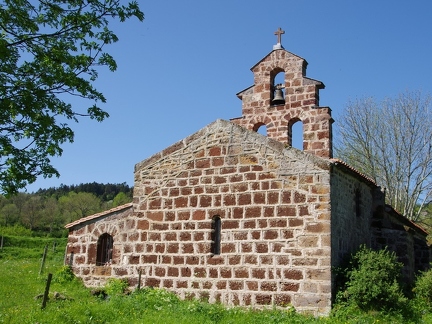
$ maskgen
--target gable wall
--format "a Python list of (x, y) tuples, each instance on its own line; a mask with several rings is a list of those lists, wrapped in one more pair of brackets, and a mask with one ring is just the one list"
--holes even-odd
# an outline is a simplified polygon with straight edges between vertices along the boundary
[[(176, 292), (182, 297), (198, 297), (231, 305), (293, 305), (298, 309), (323, 314), (330, 310), (330, 217), (329, 202), (330, 194), (328, 165), (321, 160), (294, 149), (287, 149), (281, 144), (225, 121), (218, 121), (196, 134), (136, 166), (134, 191), (134, 207), (140, 229), (142, 250), (129, 249), (122, 251), (122, 262), (136, 267), (129, 270), (128, 277), (137, 279), (137, 273), (140, 268), (146, 286), (164, 287)], [(211, 255), (211, 219), (216, 215), (221, 216), (221, 255)]]

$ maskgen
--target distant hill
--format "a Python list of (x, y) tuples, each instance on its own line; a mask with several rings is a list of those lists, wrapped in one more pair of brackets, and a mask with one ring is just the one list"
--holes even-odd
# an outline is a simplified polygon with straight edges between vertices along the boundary
[(39, 189), (35, 194), (42, 196), (53, 196), (58, 198), (67, 194), (72, 191), (77, 193), (82, 192), (92, 193), (103, 201), (109, 201), (113, 199), (117, 194), (121, 192), (125, 193), (128, 197), (132, 197), (133, 186), (131, 187), (125, 183), (117, 184), (113, 184), (109, 183), (107, 184), (92, 182), (94, 183), (82, 183), (78, 185), (68, 185), (62, 184), (58, 187), (52, 187), (45, 189)]

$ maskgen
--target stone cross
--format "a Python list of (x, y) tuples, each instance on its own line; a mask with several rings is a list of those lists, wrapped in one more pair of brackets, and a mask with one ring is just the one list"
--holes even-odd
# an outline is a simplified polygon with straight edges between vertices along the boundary
[(284, 31), (279, 27), (277, 31), (273, 34), (277, 35), (277, 43), (280, 44), (281, 44), (281, 35), (286, 33), (284, 32), (286, 31)]

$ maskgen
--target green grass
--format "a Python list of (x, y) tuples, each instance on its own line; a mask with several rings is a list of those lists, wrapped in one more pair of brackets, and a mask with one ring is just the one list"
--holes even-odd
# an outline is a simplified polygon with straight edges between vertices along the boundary
[[(181, 301), (174, 295), (164, 290), (145, 288), (127, 295), (121, 294), (116, 283), (106, 289), (111, 293), (108, 299), (93, 296), (78, 279), (68, 280), (68, 274), (63, 264), (65, 240), (54, 250), (52, 248), (52, 239), (39, 239), (29, 238), (25, 244), (23, 238), (19, 240), (22, 247), (6, 246), (0, 253), (0, 323), (117, 323), (121, 324), (148, 323), (204, 324), (209, 323), (234, 324), (251, 323), (255, 324), (288, 323), (408, 323), (407, 319), (378, 313), (364, 313), (346, 308), (341, 308), (336, 315), (328, 318), (314, 318), (298, 314), (292, 309), (259, 311), (240, 308), (226, 308), (219, 304), (210, 304), (194, 300)], [(50, 299), (45, 309), (41, 309), (42, 299), (35, 299), (36, 295), (43, 294), (48, 273), (53, 273), (53, 279), (50, 290), (50, 296), (55, 291), (64, 296), (66, 300)], [(42, 275), (39, 273), (43, 248), (46, 244), (50, 247)], [(432, 323), (432, 317), (426, 313), (420, 323)]]

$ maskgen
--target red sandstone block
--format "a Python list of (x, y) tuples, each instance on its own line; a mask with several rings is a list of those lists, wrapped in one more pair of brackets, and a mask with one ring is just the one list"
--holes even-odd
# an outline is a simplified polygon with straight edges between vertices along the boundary
[(279, 192), (269, 191), (271, 192), (267, 192), (267, 203), (270, 205), (274, 205), (279, 204)]
[(159, 287), (160, 285), (160, 279), (154, 278), (149, 278), (145, 279), (145, 286), (152, 287)]
[[(261, 255), (259, 256), (260, 264), (263, 265), (272, 265), (274, 263), (273, 260), (273, 256), (267, 255)], [(273, 276), (273, 272), (269, 272), (269, 279), (274, 279)]]
[(255, 240), (260, 240), (261, 238), (261, 231), (252, 231), (251, 234), (252, 239)]
[(204, 239), (204, 233), (202, 232), (194, 232), (193, 235), (193, 241), (195, 242), (199, 241), (203, 241)]
[(171, 264), (172, 262), (172, 257), (170, 256), (163, 255), (162, 258), (162, 262), (160, 263), (165, 264)]
[(211, 268), (209, 269), (209, 273), (208, 277), (211, 278), (218, 278), (218, 270), (215, 268)]
[(265, 204), (265, 198), (266, 194), (263, 192), (255, 192), (257, 193), (253, 193), (253, 200), (254, 204)]
[(177, 233), (175, 232), (167, 232), (169, 233), (165, 233), (165, 241), (177, 241)]
[(228, 181), (232, 183), (237, 182), (243, 181), (243, 175), (241, 174), (236, 174), (229, 176)]
[(147, 263), (157, 263), (157, 255), (143, 255), (142, 258), (142, 263), (146, 264)]
[(211, 253), (210, 252), (210, 243), (206, 243), (208, 242), (204, 243), (198, 243), (197, 245), (198, 253), (203, 254)]
[(198, 206), (198, 197), (194, 195), (195, 196), (189, 196), (189, 207), (193, 208)]
[(162, 204), (162, 202), (161, 198), (156, 198), (152, 200), (149, 200), (148, 205), (148, 209), (160, 209)]
[(185, 260), (183, 256), (173, 256), (173, 264), (176, 265), (181, 265), (185, 263)]
[(181, 281), (176, 281), (175, 284), (176, 288), (187, 288), (187, 283), (189, 282), (185, 281), (183, 281), (179, 280)]
[(296, 216), (296, 208), (294, 207), (283, 205), (277, 207), (277, 216)]
[(203, 208), (208, 207), (210, 207), (212, 202), (212, 197), (208, 195), (201, 195), (199, 198), (199, 207)]
[(166, 272), (166, 269), (161, 267), (156, 267), (155, 270), (155, 276), (162, 277), (164, 277)]
[(275, 215), (274, 208), (275, 207), (263, 207), (263, 213), (264, 217), (273, 217)]
[(194, 210), (192, 213), (192, 220), (204, 220), (205, 218), (205, 211), (203, 210)]
[(155, 244), (155, 249), (153, 250), (157, 253), (165, 253), (165, 244)]
[(256, 252), (259, 253), (267, 253), (268, 251), (268, 244), (266, 243), (256, 243)]
[[(165, 223), (154, 223), (151, 225), (151, 229), (157, 231), (165, 231), (169, 229), (169, 224)], [(129, 240), (132, 241), (132, 239), (130, 237), (130, 233), (129, 235)]]
[(174, 253), (178, 253), (179, 251), (179, 244), (175, 243), (171, 243), (167, 245), (167, 253), (173, 254)]
[(244, 288), (244, 284), (243, 281), (229, 281), (228, 284), (230, 290), (242, 290)]
[(152, 212), (153, 211), (149, 211), (146, 213), (146, 217), (151, 220), (156, 221), (163, 221), (164, 213), (162, 211), (158, 211)]
[(166, 280), (163, 280), (163, 287), (168, 288), (172, 288), (173, 286), (173, 280), (168, 279), (164, 279)]
[(277, 284), (274, 282), (262, 282), (261, 285), (261, 290), (264, 291), (276, 291), (277, 289)]
[(185, 268), (181, 268), (180, 270), (181, 272), (181, 276), (184, 277), (190, 277), (192, 273), (190, 268), (186, 267)]
[(231, 268), (221, 268), (220, 270), (220, 274), (221, 278), (230, 278), (232, 277)]
[(221, 256), (212, 256), (208, 258), (207, 263), (209, 265), (220, 265), (225, 263), (224, 257), (223, 259)]
[(256, 265), (258, 264), (258, 260), (257, 256), (253, 255), (246, 255), (245, 254), (244, 259), (245, 264), (251, 264)]
[(236, 245), (233, 243), (222, 243), (221, 247), (221, 251), (223, 254), (228, 253), (233, 253), (237, 252), (236, 249)]
[(248, 243), (250, 242), (246, 243), (241, 243), (241, 252), (244, 253), (248, 253), (252, 252), (252, 247), (253, 249), (252, 243)]
[(244, 240), (248, 240), (248, 233), (245, 231), (241, 232), (236, 232), (232, 233), (234, 234), (234, 240), (239, 241)]
[(161, 241), (161, 233), (155, 232), (150, 232), (148, 236), (149, 236), (148, 239), (150, 241)]
[(290, 239), (294, 237), (294, 235), (293, 230), (291, 230), (285, 229), (281, 231), (281, 235), (283, 239)]
[(302, 194), (298, 192), (295, 192), (294, 195), (294, 203), (304, 203), (306, 200), (306, 195)]
[(184, 210), (182, 211), (178, 211), (178, 220), (181, 221), (185, 221), (190, 219), (190, 210)]
[(279, 238), (279, 234), (277, 230), (267, 230), (263, 232), (264, 234), (264, 239), (269, 240), (273, 240)]
[(290, 262), (290, 258), (286, 256), (277, 256), (276, 259), (276, 264), (279, 265), (288, 265)]
[(259, 180), (274, 179), (276, 177), (274, 173), (272, 172), (263, 172), (259, 174), (258, 173), (258, 178)]
[(243, 222), (243, 228), (246, 229), (251, 229), (256, 227), (256, 221), (254, 220), (248, 220)]
[(272, 295), (258, 294), (255, 297), (256, 303), (259, 305), (268, 305), (272, 304)]
[(213, 181), (214, 184), (222, 184), (227, 183), (227, 177), (225, 176), (214, 176)]
[(232, 206), (236, 204), (236, 202), (235, 195), (231, 194), (223, 196), (223, 204), (226, 206)]
[(187, 256), (185, 260), (187, 265), (195, 265), (199, 264), (199, 258), (195, 256)]
[(278, 294), (274, 296), (274, 301), (275, 305), (283, 307), (287, 307), (290, 306), (291, 302), (291, 295), (287, 294)]
[(303, 274), (303, 272), (299, 270), (289, 269), (284, 269), (283, 273), (285, 279), (294, 280), (302, 280), (304, 279)]
[(233, 208), (232, 209), (232, 218), (236, 219), (240, 219), (243, 218), (243, 207), (235, 207)]
[(199, 159), (195, 160), (195, 167), (201, 169), (206, 168), (210, 168), (210, 159), (208, 158), (202, 158), (204, 159)]
[(220, 156), (221, 154), (221, 147), (211, 147), (208, 151), (208, 155), (211, 156)]
[(149, 228), (149, 224), (148, 220), (138, 220), (137, 225), (137, 229), (144, 230), (148, 230)]
[(175, 208), (183, 208), (188, 206), (188, 198), (183, 196), (174, 199), (174, 204)]
[(223, 165), (224, 163), (224, 158), (222, 157), (214, 157), (212, 158), (211, 159), (211, 163), (212, 167), (219, 167)]
[(225, 281), (218, 281), (216, 284), (217, 289), (222, 290), (226, 289), (227, 285), (227, 282)]
[(226, 219), (222, 221), (222, 227), (224, 230), (227, 229), (236, 229), (240, 228), (240, 222), (237, 220), (226, 220)]
[(181, 244), (182, 248), (182, 253), (185, 254), (193, 254), (194, 252), (194, 250), (193, 243), (183, 243)]
[(238, 204), (241, 205), (250, 205), (251, 203), (251, 194), (249, 193), (238, 194)]
[(236, 265), (240, 264), (241, 260), (241, 256), (240, 255), (237, 255), (233, 256), (229, 256), (228, 259), (228, 264), (231, 265)]
[(231, 167), (232, 166), (228, 167), (224, 167), (220, 168), (220, 169), (219, 173), (223, 175), (224, 174), (228, 174), (237, 173), (237, 168), (235, 167)]

